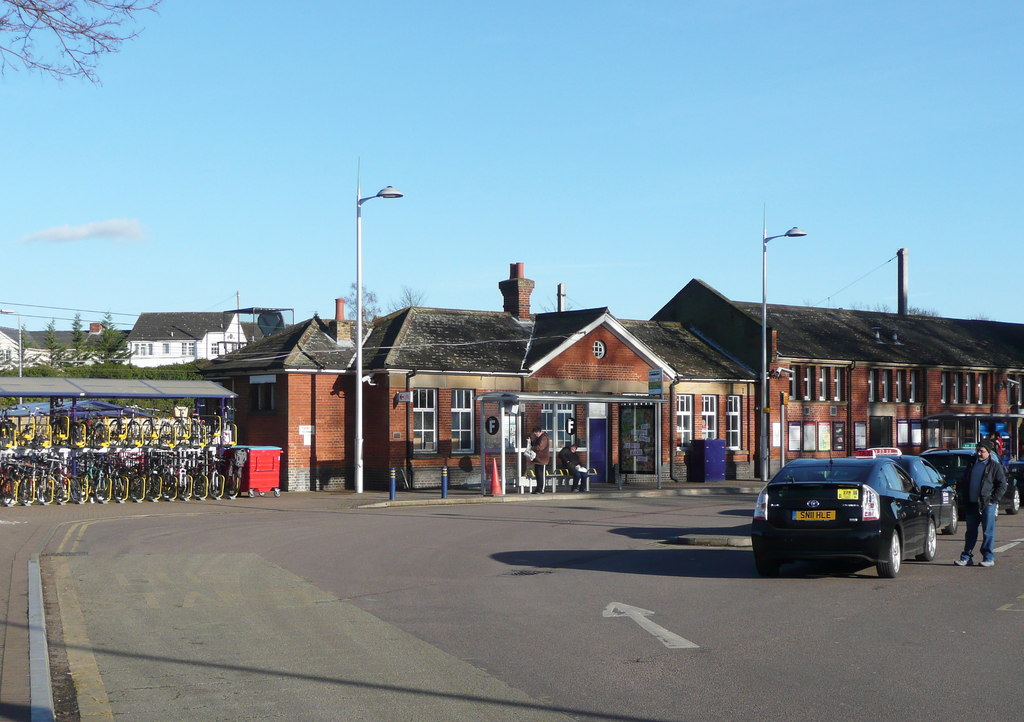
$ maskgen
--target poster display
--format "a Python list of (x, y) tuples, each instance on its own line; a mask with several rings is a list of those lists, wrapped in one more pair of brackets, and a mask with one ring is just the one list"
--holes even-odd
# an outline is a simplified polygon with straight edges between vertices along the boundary
[(654, 407), (650, 405), (622, 405), (619, 417), (620, 461), (623, 473), (632, 474), (655, 474), (655, 434)]

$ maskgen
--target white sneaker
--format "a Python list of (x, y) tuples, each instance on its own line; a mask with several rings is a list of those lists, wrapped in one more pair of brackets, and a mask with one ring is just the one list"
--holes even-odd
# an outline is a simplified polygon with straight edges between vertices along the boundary
[(995, 564), (994, 560), (982, 560), (984, 561), (980, 562), (980, 566), (985, 567), (993, 567)]

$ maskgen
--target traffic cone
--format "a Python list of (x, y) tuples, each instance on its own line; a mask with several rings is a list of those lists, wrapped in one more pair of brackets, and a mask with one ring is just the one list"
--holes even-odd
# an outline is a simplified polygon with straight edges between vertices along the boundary
[(503, 491), (500, 480), (498, 466), (496, 457), (492, 457), (491, 480), (491, 495), (502, 495)]

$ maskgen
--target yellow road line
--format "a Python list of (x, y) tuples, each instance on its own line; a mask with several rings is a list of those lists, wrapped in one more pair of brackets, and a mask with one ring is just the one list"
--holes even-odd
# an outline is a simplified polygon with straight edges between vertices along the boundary
[(84, 616), (79, 603), (69, 564), (66, 559), (55, 559), (54, 564), (54, 579), (57, 592), (65, 646), (70, 672), (75, 684), (81, 720), (113, 720), (113, 716), (105, 687), (95, 658), (92, 653)]

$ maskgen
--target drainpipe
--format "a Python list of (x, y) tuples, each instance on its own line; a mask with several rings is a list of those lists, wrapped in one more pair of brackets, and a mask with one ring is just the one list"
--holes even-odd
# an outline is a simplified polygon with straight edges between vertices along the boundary
[(675, 399), (677, 394), (674, 382), (670, 386), (669, 432), (669, 449), (670, 455), (669, 462), (670, 480), (674, 482), (680, 482), (675, 473), (676, 466), (675, 443), (674, 444), (676, 430), (674, 420)]

